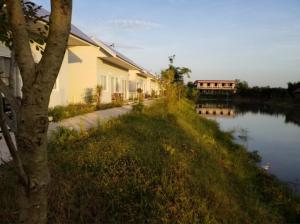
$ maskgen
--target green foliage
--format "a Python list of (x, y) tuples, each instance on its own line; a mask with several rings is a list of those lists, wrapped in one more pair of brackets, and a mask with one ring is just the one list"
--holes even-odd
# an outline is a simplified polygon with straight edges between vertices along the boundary
[(151, 92), (151, 98), (156, 98), (157, 96), (156, 92), (157, 91), (153, 90)]
[(138, 101), (140, 105), (141, 101), (142, 103), (144, 99), (143, 90), (140, 88), (137, 89), (138, 97)]
[(54, 122), (60, 121), (64, 119), (92, 112), (99, 110), (102, 110), (117, 107), (119, 107), (123, 105), (116, 102), (114, 103), (104, 104), (98, 105), (100, 106), (89, 104), (71, 104), (67, 106), (58, 106), (49, 109), (49, 116), (51, 116), (52, 117)]
[(96, 107), (99, 108), (100, 108), (101, 100), (102, 93), (102, 89), (103, 89), (101, 85), (97, 85), (95, 89), (95, 94), (94, 99), (95, 97)]
[(143, 92), (144, 91), (140, 88), (138, 88), (137, 91), (137, 93), (142, 94)]
[(141, 102), (138, 103), (133, 105), (132, 108), (133, 112), (140, 113), (144, 110), (144, 104)]
[[(36, 43), (36, 49), (37, 51), (41, 51), (43, 54), (43, 46), (47, 37), (49, 28), (47, 20), (44, 19), (48, 17), (48, 15), (40, 16), (38, 12), (43, 7), (36, 5), (33, 1), (25, 0), (21, 0), (26, 21), (29, 24), (37, 24), (37, 21), (43, 20), (42, 21), (47, 24), (34, 30), (30, 29), (33, 27), (28, 26), (28, 31), (31, 43)], [(1, 0), (0, 3), (0, 42), (4, 43), (8, 48), (12, 49), (12, 38), (11, 31), (8, 18), (6, 6), (5, 7), (6, 0)]]
[(175, 55), (171, 56), (169, 58), (170, 65), (169, 63), (169, 68), (164, 70), (161, 73), (163, 81), (164, 80), (169, 82), (173, 84), (183, 84), (184, 82), (184, 76), (188, 76), (189, 78), (189, 73), (190, 75), (191, 71), (189, 68), (183, 67), (175, 67), (173, 64), (175, 59)]
[(95, 100), (93, 90), (92, 88), (87, 88), (85, 89), (84, 98), (83, 96), (84, 101), (86, 104), (90, 104), (94, 103)]
[(113, 102), (116, 106), (117, 105), (122, 106), (124, 103), (124, 99), (122, 94), (117, 94), (119, 93), (115, 94)]
[(295, 95), (295, 93), (294, 92), (298, 89), (300, 88), (300, 82), (293, 82), (295, 83), (289, 82), (288, 85), (288, 92), (290, 96), (294, 97)]
[(192, 82), (188, 82), (187, 84), (186, 93), (186, 97), (187, 99), (195, 101), (196, 100), (197, 92), (198, 92), (194, 83)]
[(261, 87), (256, 86), (252, 87), (249, 87), (248, 83), (245, 81), (238, 81), (237, 86), (237, 94), (239, 97), (248, 98), (253, 98), (259, 100), (269, 100), (275, 98), (283, 98), (288, 97), (288, 90), (284, 88), (273, 88), (269, 86)]
[(168, 68), (164, 70), (161, 71), (161, 85), (164, 91), (166, 98), (166, 102), (169, 103), (175, 101), (180, 100), (182, 96), (184, 96), (185, 89), (184, 82), (184, 76), (188, 76), (188, 78), (191, 71), (189, 68), (183, 67), (175, 67), (173, 64), (175, 59), (175, 55), (169, 57), (169, 61), (170, 63)]
[(96, 108), (94, 105), (88, 104), (71, 104), (67, 106), (58, 106), (49, 109), (49, 116), (52, 116), (54, 122), (60, 121), (60, 120), (72, 117), (83, 114), (92, 112), (96, 110)]

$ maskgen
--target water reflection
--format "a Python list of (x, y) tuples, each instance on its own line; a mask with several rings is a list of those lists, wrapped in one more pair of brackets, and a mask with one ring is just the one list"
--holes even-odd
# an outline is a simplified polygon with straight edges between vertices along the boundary
[(215, 116), (219, 117), (221, 116), (234, 118), (236, 116), (251, 112), (255, 114), (263, 114), (275, 116), (285, 116), (285, 123), (292, 123), (296, 125), (300, 126), (300, 108), (294, 108), (292, 107), (288, 108), (280, 106), (273, 106), (266, 104), (239, 103), (234, 103), (230, 101), (223, 102), (221, 101), (205, 101), (197, 103), (196, 109), (197, 113), (204, 116)]
[(228, 105), (224, 104), (212, 103), (204, 103), (202, 104), (198, 104), (196, 108), (197, 113), (201, 115), (208, 116), (219, 116), (230, 117), (234, 117), (235, 115), (235, 110), (233, 106)]
[(286, 108), (279, 106), (273, 106), (262, 104), (239, 103), (225, 102), (210, 101), (208, 102), (201, 102), (197, 105), (196, 110), (202, 116), (206, 116), (219, 122), (221, 129), (233, 132), (237, 142), (246, 146), (249, 151), (257, 151), (262, 158), (262, 162), (258, 165), (273, 174), (283, 181), (287, 183), (300, 194), (300, 110), (295, 108)]

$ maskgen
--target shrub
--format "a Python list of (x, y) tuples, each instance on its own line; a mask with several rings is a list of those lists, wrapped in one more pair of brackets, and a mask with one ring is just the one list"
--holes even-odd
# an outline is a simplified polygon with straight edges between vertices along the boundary
[(138, 97), (138, 101), (141, 102), (144, 100), (143, 92), (144, 91), (140, 88), (137, 89)]
[(92, 112), (96, 110), (96, 108), (94, 105), (88, 104), (71, 104), (67, 106), (57, 106), (53, 108), (49, 109), (49, 116), (52, 116), (54, 122), (60, 121), (60, 120), (72, 117), (83, 114)]
[(92, 104), (94, 102), (94, 98), (93, 89), (91, 88), (87, 88), (85, 89), (84, 98), (84, 102), (87, 104)]
[(140, 113), (142, 112), (144, 108), (144, 104), (140, 102), (137, 104), (133, 105), (132, 109), (134, 113), (135, 112)]
[(123, 102), (112, 102), (114, 103), (104, 104), (100, 104), (99, 106), (90, 104), (71, 104), (67, 106), (58, 106), (49, 109), (49, 116), (53, 117), (53, 122), (57, 122), (67, 118), (73, 117), (75, 116), (93, 112), (99, 110), (103, 110), (111, 108), (118, 107), (122, 106)]
[(97, 85), (95, 89), (95, 97), (94, 95), (97, 109), (100, 108), (101, 100), (102, 93), (102, 89), (103, 89), (101, 85)]
[(123, 105), (124, 101), (124, 98), (122, 93), (114, 93), (112, 96), (113, 104), (117, 105), (121, 105), (119, 106)]

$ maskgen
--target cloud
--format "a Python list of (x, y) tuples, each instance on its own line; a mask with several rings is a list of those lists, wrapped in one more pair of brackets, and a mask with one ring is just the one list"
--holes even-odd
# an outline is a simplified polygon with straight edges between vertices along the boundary
[(113, 26), (117, 28), (128, 29), (153, 29), (161, 27), (162, 25), (157, 23), (143, 20), (139, 20), (121, 19), (115, 19), (117, 20), (112, 20), (108, 21), (108, 24)]

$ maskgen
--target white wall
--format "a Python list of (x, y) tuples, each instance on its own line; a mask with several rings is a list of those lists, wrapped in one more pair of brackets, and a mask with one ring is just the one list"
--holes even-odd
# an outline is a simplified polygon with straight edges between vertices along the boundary
[(68, 72), (69, 74), (68, 61), (68, 50), (67, 50), (64, 57), (60, 71), (57, 78), (56, 83), (53, 90), (52, 91), (50, 99), (49, 107), (53, 107), (59, 105), (66, 105), (69, 103), (68, 98), (68, 92), (69, 82), (68, 77), (69, 79)]
[[(106, 89), (102, 91), (102, 97), (101, 101), (104, 103), (108, 103), (112, 102), (112, 94), (115, 93), (123, 93), (124, 97), (124, 99), (128, 99), (129, 97), (128, 84), (129, 86), (129, 74), (128, 70), (122, 69), (114, 65), (105, 63), (102, 59), (99, 58), (97, 62), (97, 83), (100, 85), (104, 86), (104, 84), (100, 81), (102, 81), (101, 77), (106, 77)], [(119, 89), (118, 91), (116, 87), (116, 83), (117, 79), (119, 83)]]
[(9, 57), (10, 59), (10, 51), (7, 47), (6, 48), (4, 44), (0, 42), (0, 57)]

